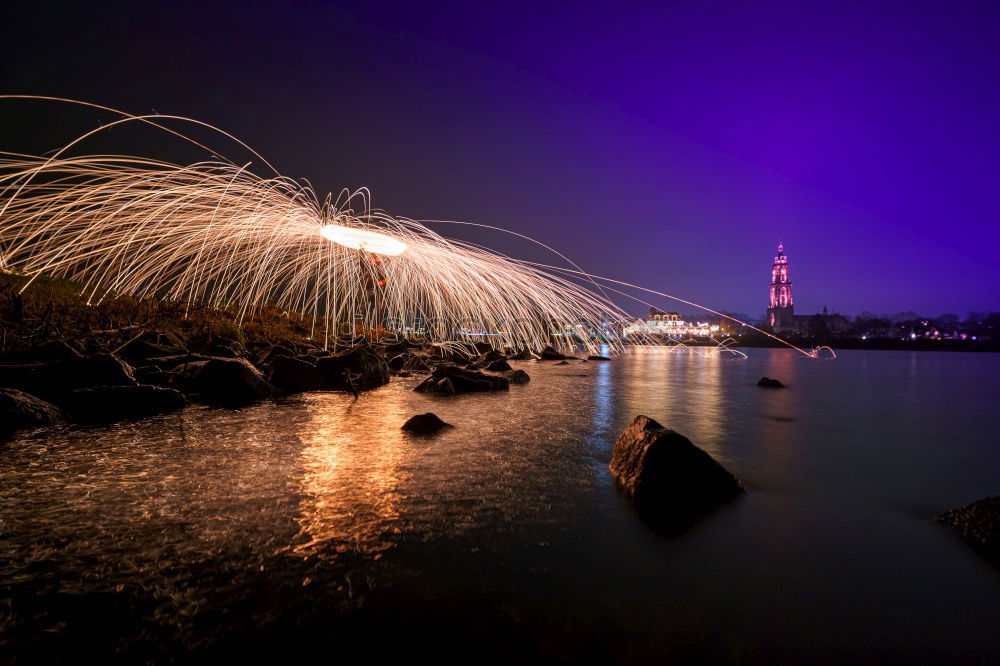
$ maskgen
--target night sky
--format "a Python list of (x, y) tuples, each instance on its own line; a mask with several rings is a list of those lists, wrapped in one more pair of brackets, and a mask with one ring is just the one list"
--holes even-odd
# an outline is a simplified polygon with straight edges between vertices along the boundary
[[(771, 258), (780, 239), (790, 257), (798, 313), (914, 310), (929, 315), (1000, 309), (1000, 168), (1000, 2), (704, 2), (553, 7), (499, 3), (197, 3), (4, 3), (0, 13), (0, 91), (73, 97), (140, 113), (155, 111), (195, 117), (228, 130), (261, 151), (284, 175), (308, 178), (321, 192), (368, 185), (377, 208), (420, 219), (468, 220), (521, 232), (565, 251), (585, 269), (755, 317), (765, 311)], [(0, 149), (42, 151), (56, 147), (109, 116), (24, 102), (0, 102)], [(529, 259), (544, 258), (536, 248), (500, 235), (445, 225), (435, 229)], [(151, 149), (156, 140), (122, 133), (114, 149)], [(191, 161), (208, 157), (166, 146), (166, 157)], [(658, 300), (657, 305), (686, 312), (692, 309)]]

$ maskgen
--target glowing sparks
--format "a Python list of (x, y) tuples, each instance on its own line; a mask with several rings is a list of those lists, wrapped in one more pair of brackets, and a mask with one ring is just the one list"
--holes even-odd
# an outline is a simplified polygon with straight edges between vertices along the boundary
[(325, 238), (346, 247), (387, 256), (397, 256), (406, 251), (407, 247), (405, 243), (387, 235), (368, 230), (330, 224), (320, 228), (321, 235)]
[[(0, 94), (0, 99), (31, 99), (68, 103), (120, 114), (120, 119), (84, 134), (45, 158), (0, 152), (0, 269), (31, 275), (45, 274), (80, 281), (87, 302), (118, 295), (160, 298), (234, 308), (237, 321), (266, 306), (297, 312), (312, 321), (313, 336), (329, 343), (361, 333), (446, 340), (450, 344), (485, 343), (496, 349), (540, 349), (548, 345), (571, 353), (581, 346), (596, 354), (602, 344), (619, 353), (627, 343), (646, 342), (645, 336), (624, 340), (618, 323), (632, 318), (607, 297), (608, 290), (645, 303), (611, 285), (657, 294), (732, 319), (695, 303), (619, 281), (588, 274), (545, 245), (570, 267), (518, 261), (480, 246), (442, 237), (424, 224), (370, 209), (367, 189), (319, 199), (310, 185), (279, 176), (263, 177), (223, 157), (188, 165), (177, 165), (150, 158), (114, 155), (70, 156), (69, 151), (94, 134), (127, 122), (152, 127), (207, 151), (209, 147), (165, 126), (166, 122), (186, 122), (221, 133), (270, 167), (269, 163), (233, 136), (200, 122), (176, 116), (138, 116), (74, 100)], [(734, 352), (725, 341), (717, 352)]]

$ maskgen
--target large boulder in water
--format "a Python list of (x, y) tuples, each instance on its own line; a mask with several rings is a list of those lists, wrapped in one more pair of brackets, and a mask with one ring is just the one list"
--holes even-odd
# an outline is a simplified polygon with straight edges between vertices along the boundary
[(530, 382), (530, 377), (526, 371), (519, 369), (515, 369), (499, 373), (504, 377), (512, 384), (524, 384)]
[(43, 427), (61, 422), (62, 416), (59, 410), (54, 406), (33, 396), (16, 389), (0, 389), (0, 440), (7, 438), (17, 430), (29, 428)]
[(772, 388), (785, 388), (785, 385), (779, 380), (772, 378), (764, 376), (759, 379), (756, 383), (757, 387)]
[(427, 412), (429, 413), (419, 414), (412, 417), (405, 422), (401, 428), (403, 431), (415, 434), (432, 434), (442, 429), (455, 427), (441, 420), (435, 413)]
[(376, 388), (388, 383), (390, 379), (389, 367), (384, 359), (368, 347), (360, 346), (345, 351), (335, 355), (318, 358), (316, 363), (319, 370), (329, 382), (333, 390), (350, 391), (363, 391)]
[(188, 367), (192, 378), (191, 387), (200, 402), (211, 405), (233, 407), (245, 405), (259, 399), (273, 395), (275, 391), (274, 387), (266, 381), (260, 371), (244, 359), (214, 358), (208, 361), (191, 363)]
[(479, 371), (465, 369), (454, 365), (444, 364), (436, 366), (431, 375), (413, 390), (420, 392), (435, 393), (453, 393), (509, 390), (510, 380), (503, 376), (487, 374)]
[(331, 384), (313, 361), (313, 357), (308, 356), (295, 358), (287, 356), (277, 356), (273, 358), (267, 380), (278, 389), (286, 394), (329, 389)]
[(709, 511), (746, 491), (740, 481), (706, 453), (681, 434), (666, 428), (648, 417), (640, 415), (623, 432), (615, 444), (610, 465), (612, 476), (649, 522), (669, 530), (682, 530)]
[(139, 385), (137, 386), (103, 386), (78, 389), (71, 392), (64, 398), (63, 404), (68, 415), (76, 421), (90, 423), (105, 423), (124, 419), (139, 418), (173, 411), (183, 408), (188, 402), (178, 390), (154, 386)]
[(937, 518), (939, 522), (949, 525), (957, 529), (965, 540), (985, 554), (993, 558), (1000, 558), (1000, 496), (995, 496), (978, 500), (966, 506), (946, 512)]

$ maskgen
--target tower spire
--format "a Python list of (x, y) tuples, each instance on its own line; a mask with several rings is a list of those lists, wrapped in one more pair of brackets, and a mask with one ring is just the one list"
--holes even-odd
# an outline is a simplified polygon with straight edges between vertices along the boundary
[(783, 242), (779, 241), (778, 252), (774, 259), (772, 270), (772, 278), (769, 290), (768, 321), (773, 330), (779, 331), (794, 328), (794, 314), (792, 294), (792, 284), (790, 280), (788, 260), (784, 253)]

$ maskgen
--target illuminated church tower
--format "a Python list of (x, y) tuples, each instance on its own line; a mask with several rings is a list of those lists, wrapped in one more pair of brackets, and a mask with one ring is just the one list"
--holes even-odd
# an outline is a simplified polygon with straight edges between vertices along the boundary
[(790, 330), (794, 329), (794, 314), (792, 294), (792, 285), (789, 275), (788, 260), (784, 253), (783, 244), (779, 242), (777, 255), (774, 259), (771, 282), (769, 291), (768, 322), (774, 331)]

